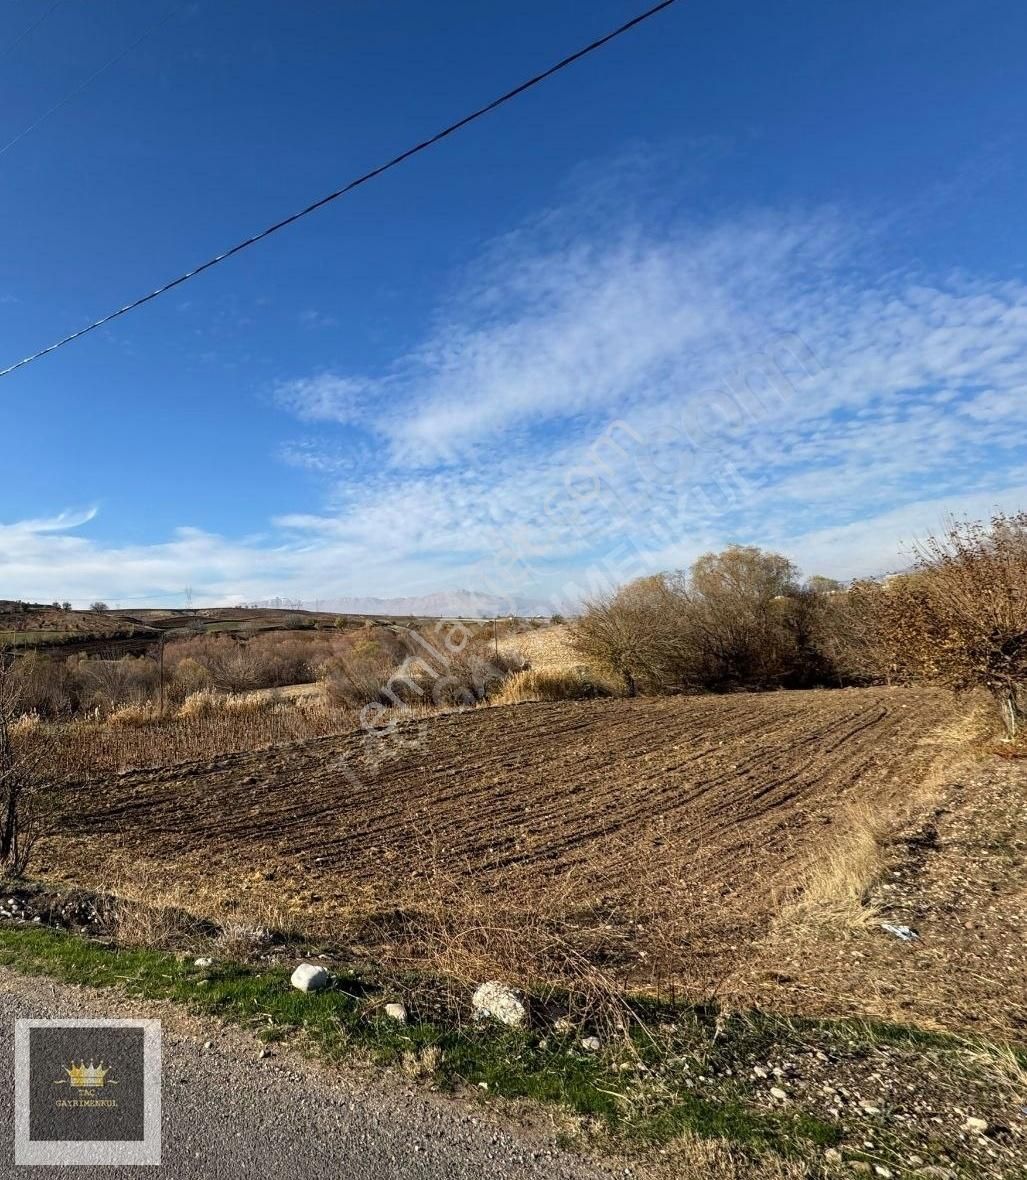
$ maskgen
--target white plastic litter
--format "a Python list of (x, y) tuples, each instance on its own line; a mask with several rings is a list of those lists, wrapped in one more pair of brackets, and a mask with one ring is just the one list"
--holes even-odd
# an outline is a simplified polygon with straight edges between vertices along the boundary
[(907, 925), (896, 925), (888, 923), (882, 923), (880, 928), (903, 941), (912, 941), (918, 939), (919, 935)]

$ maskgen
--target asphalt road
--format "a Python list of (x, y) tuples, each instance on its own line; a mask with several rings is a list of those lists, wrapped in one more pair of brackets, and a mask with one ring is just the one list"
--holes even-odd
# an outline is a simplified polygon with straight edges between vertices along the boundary
[[(417, 1093), (398, 1080), (379, 1082), (334, 1074), (285, 1051), (260, 1060), (257, 1042), (242, 1032), (195, 1020), (169, 1005), (133, 1002), (110, 993), (64, 986), (0, 969), (0, 1123), (5, 1141), (0, 1146), (0, 1176), (5, 1178), (113, 1176), (119, 1172), (136, 1177), (154, 1175), (176, 1180), (225, 1180), (236, 1177), (284, 1177), (290, 1180), (507, 1180), (608, 1180), (613, 1171), (564, 1152), (536, 1132), (505, 1126), (476, 1105)], [(15, 1167), (13, 1144), (13, 1037), (16, 1018), (79, 1017), (160, 1017), (163, 1041), (163, 1163), (159, 1168)]]

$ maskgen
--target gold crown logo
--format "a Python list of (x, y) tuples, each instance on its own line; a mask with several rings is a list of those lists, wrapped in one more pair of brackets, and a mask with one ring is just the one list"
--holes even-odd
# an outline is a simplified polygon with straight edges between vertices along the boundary
[(77, 1066), (73, 1061), (70, 1067), (65, 1069), (72, 1087), (81, 1088), (102, 1088), (105, 1083), (105, 1077), (109, 1071), (109, 1067), (105, 1067), (102, 1061), (96, 1066), (91, 1060), (87, 1067), (82, 1061)]

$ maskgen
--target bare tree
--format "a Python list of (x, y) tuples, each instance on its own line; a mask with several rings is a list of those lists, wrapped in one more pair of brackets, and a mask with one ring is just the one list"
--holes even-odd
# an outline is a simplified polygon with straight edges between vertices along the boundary
[(905, 616), (903, 623), (911, 658), (923, 676), (959, 691), (984, 687), (996, 701), (1009, 736), (1015, 738), (1027, 715), (1027, 511), (1012, 515), (997, 514), (988, 522), (952, 521), (941, 536), (930, 535), (915, 550), (916, 569), (903, 588)]
[(798, 583), (798, 571), (786, 557), (747, 546), (736, 546), (700, 557), (687, 574), (680, 572), (643, 578), (589, 604), (571, 629), (576, 646), (588, 660), (621, 676), (630, 692), (774, 687), (778, 685), (817, 682), (830, 678), (832, 668), (821, 646), (820, 616), (830, 591), (817, 584), (803, 588)]
[(953, 520), (940, 535), (930, 535), (915, 547), (913, 569), (880, 582), (857, 582), (843, 597), (836, 634), (845, 649), (846, 660), (865, 673), (889, 681), (913, 681), (942, 684), (958, 692), (983, 688), (995, 699), (1008, 735), (1015, 738), (1027, 715), (1027, 511), (1012, 515), (997, 514), (987, 522)]

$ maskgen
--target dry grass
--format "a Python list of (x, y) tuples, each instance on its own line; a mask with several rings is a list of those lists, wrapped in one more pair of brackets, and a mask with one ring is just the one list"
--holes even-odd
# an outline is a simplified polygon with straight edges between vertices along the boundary
[(966, 712), (955, 723), (934, 732), (928, 740), (939, 749), (925, 776), (902, 804), (889, 809), (858, 803), (849, 806), (838, 819), (839, 835), (806, 867), (794, 895), (785, 901), (775, 925), (782, 929), (798, 923), (828, 926), (836, 932), (857, 931), (876, 924), (878, 914), (870, 898), (875, 886), (884, 875), (891, 855), (891, 844), (897, 833), (935, 805), (953, 766), (989, 732), (988, 703), (979, 696), (969, 701)]
[[(613, 839), (579, 865), (552, 878), (543, 890), (531, 883), (501, 889), (471, 866), (457, 864), (439, 839), (425, 837), (410, 856), (418, 866), (417, 882), (384, 881), (352, 895), (354, 908), (343, 925), (354, 942), (368, 950), (376, 961), (405, 978), (419, 975), (449, 993), (453, 1009), (483, 980), (500, 979), (571, 1019), (576, 1026), (599, 1030), (604, 1040), (626, 1042), (635, 1020), (628, 999), (641, 994), (670, 998), (669, 982), (686, 976), (690, 942), (683, 918), (694, 895), (701, 870), (695, 857), (669, 872), (664, 857), (676, 840), (657, 824), (644, 833)], [(634, 860), (633, 880), (628, 886), (612, 866), (629, 854)], [(676, 983), (673, 995), (685, 999), (687, 990)], [(334, 924), (331, 934), (340, 937), (339, 923)]]
[(506, 680), (499, 692), (491, 698), (492, 703), (503, 705), (535, 700), (542, 701), (553, 701), (587, 699), (616, 695), (614, 688), (609, 682), (597, 677), (584, 667), (562, 668), (549, 666), (540, 668), (531, 667), (515, 673)]
[[(800, 973), (798, 959), (817, 962), (819, 982), (826, 993), (842, 998), (842, 985), (827, 983), (831, 971), (826, 965), (831, 953), (871, 935), (881, 921), (878, 886), (894, 863), (903, 833), (916, 829), (944, 800), (954, 769), (973, 758), (992, 732), (989, 701), (980, 693), (967, 699), (963, 713), (949, 724), (935, 728), (921, 739), (921, 748), (935, 751), (921, 778), (901, 801), (887, 807), (852, 804), (839, 815), (837, 834), (806, 865), (793, 888), (782, 898), (780, 909), (763, 938), (753, 946), (750, 961), (731, 974), (719, 990), (723, 1002), (742, 1007), (767, 1003), (766, 986), (777, 975), (794, 976)], [(869, 990), (883, 983), (877, 979), (864, 981), (862, 992), (844, 995), (848, 1008), (904, 1020), (908, 1014), (892, 1010), (882, 993)]]
[(896, 819), (882, 810), (859, 804), (851, 807), (838, 819), (842, 834), (809, 864), (798, 886), (796, 895), (784, 904), (777, 920), (779, 925), (816, 923), (831, 927), (834, 931), (860, 929), (869, 925), (876, 919), (876, 913), (869, 900), (873, 886), (880, 878), (887, 862), (886, 841), (896, 825)]
[(219, 955), (231, 959), (245, 960), (267, 948), (272, 940), (273, 932), (280, 930), (281, 926), (277, 924), (269, 926), (258, 925), (235, 918), (223, 923), (216, 940), (216, 950)]
[(118, 898), (107, 901), (101, 908), (101, 919), (106, 930), (118, 945), (128, 947), (144, 947), (149, 949), (172, 950), (195, 938), (199, 923), (185, 911), (163, 905), (158, 901), (142, 902)]
[(112, 711), (106, 720), (108, 725), (115, 728), (137, 728), (156, 723), (160, 718), (158, 709), (150, 702), (124, 705)]
[(728, 1140), (686, 1134), (678, 1137), (663, 1147), (654, 1161), (646, 1166), (643, 1174), (650, 1180), (807, 1180), (812, 1175), (822, 1175), (819, 1171), (811, 1172), (807, 1163), (769, 1155), (753, 1158), (751, 1153), (742, 1151)]
[(60, 723), (49, 727), (55, 746), (55, 761), (64, 775), (97, 774), (129, 768), (165, 766), (178, 762), (207, 759), (239, 751), (264, 749), (277, 744), (342, 733), (354, 728), (357, 722), (355, 712), (330, 706), (325, 701), (301, 702), (296, 706), (267, 700), (251, 705), (245, 699), (237, 705), (225, 703), (231, 698), (218, 697), (215, 705), (206, 700), (184, 716), (180, 712), (160, 718), (154, 713), (130, 725), (91, 720)]
[(210, 716), (224, 711), (225, 695), (210, 689), (202, 689), (188, 695), (178, 709), (177, 714), (179, 718), (186, 719)]
[(252, 693), (230, 694), (224, 698), (223, 707), (226, 712), (240, 714), (257, 713), (274, 708), (278, 702), (274, 694), (276, 690), (265, 690), (258, 693)]
[(290, 703), (300, 707), (323, 707), (327, 701), (324, 682), (314, 682), (289, 685), (273, 688), (259, 689), (233, 695), (232, 700), (247, 700), (277, 703)]
[(491, 697), (490, 703), (502, 705), (534, 700), (549, 701), (570, 700), (622, 695), (623, 687), (585, 662), (572, 643), (567, 624), (555, 624), (543, 628), (509, 635), (499, 641), (500, 652), (509, 658), (523, 660), (527, 667), (509, 677), (498, 692)]
[(33, 711), (20, 715), (9, 727), (10, 736), (14, 740), (29, 737), (38, 732), (43, 720), (37, 712)]
[(192, 912), (193, 890), (170, 879), (165, 865), (154, 861), (143, 861), (115, 872), (110, 871), (93, 886), (103, 901), (97, 903), (101, 921), (108, 934), (121, 946), (171, 951), (185, 949), (195, 952), (203, 948), (220, 957), (246, 959), (266, 949), (274, 934), (294, 934), (294, 927), (284, 910), (264, 899), (243, 905), (206, 906), (202, 917)]
[(544, 669), (568, 670), (582, 666), (582, 657), (572, 646), (569, 629), (564, 623), (508, 635), (498, 640), (501, 654), (523, 658), (530, 668), (537, 670)]
[(429, 1045), (416, 1052), (410, 1050), (404, 1051), (401, 1060), (401, 1069), (406, 1076), (412, 1079), (422, 1079), (434, 1077), (442, 1060), (442, 1050), (436, 1045)]
[(965, 1056), (969, 1063), (981, 1070), (987, 1072), (998, 1086), (1013, 1093), (1017, 1097), (1027, 1094), (1027, 1067), (1025, 1067), (1022, 1052), (1009, 1045), (999, 1045), (983, 1040), (971, 1041), (965, 1052)]
[(167, 874), (158, 866), (141, 865), (135, 868), (132, 882), (124, 887), (110, 877), (97, 883), (96, 891), (103, 900), (97, 903), (98, 915), (107, 933), (120, 946), (172, 950), (196, 941), (204, 924), (202, 920), (191, 914), (178, 892), (167, 885)]

